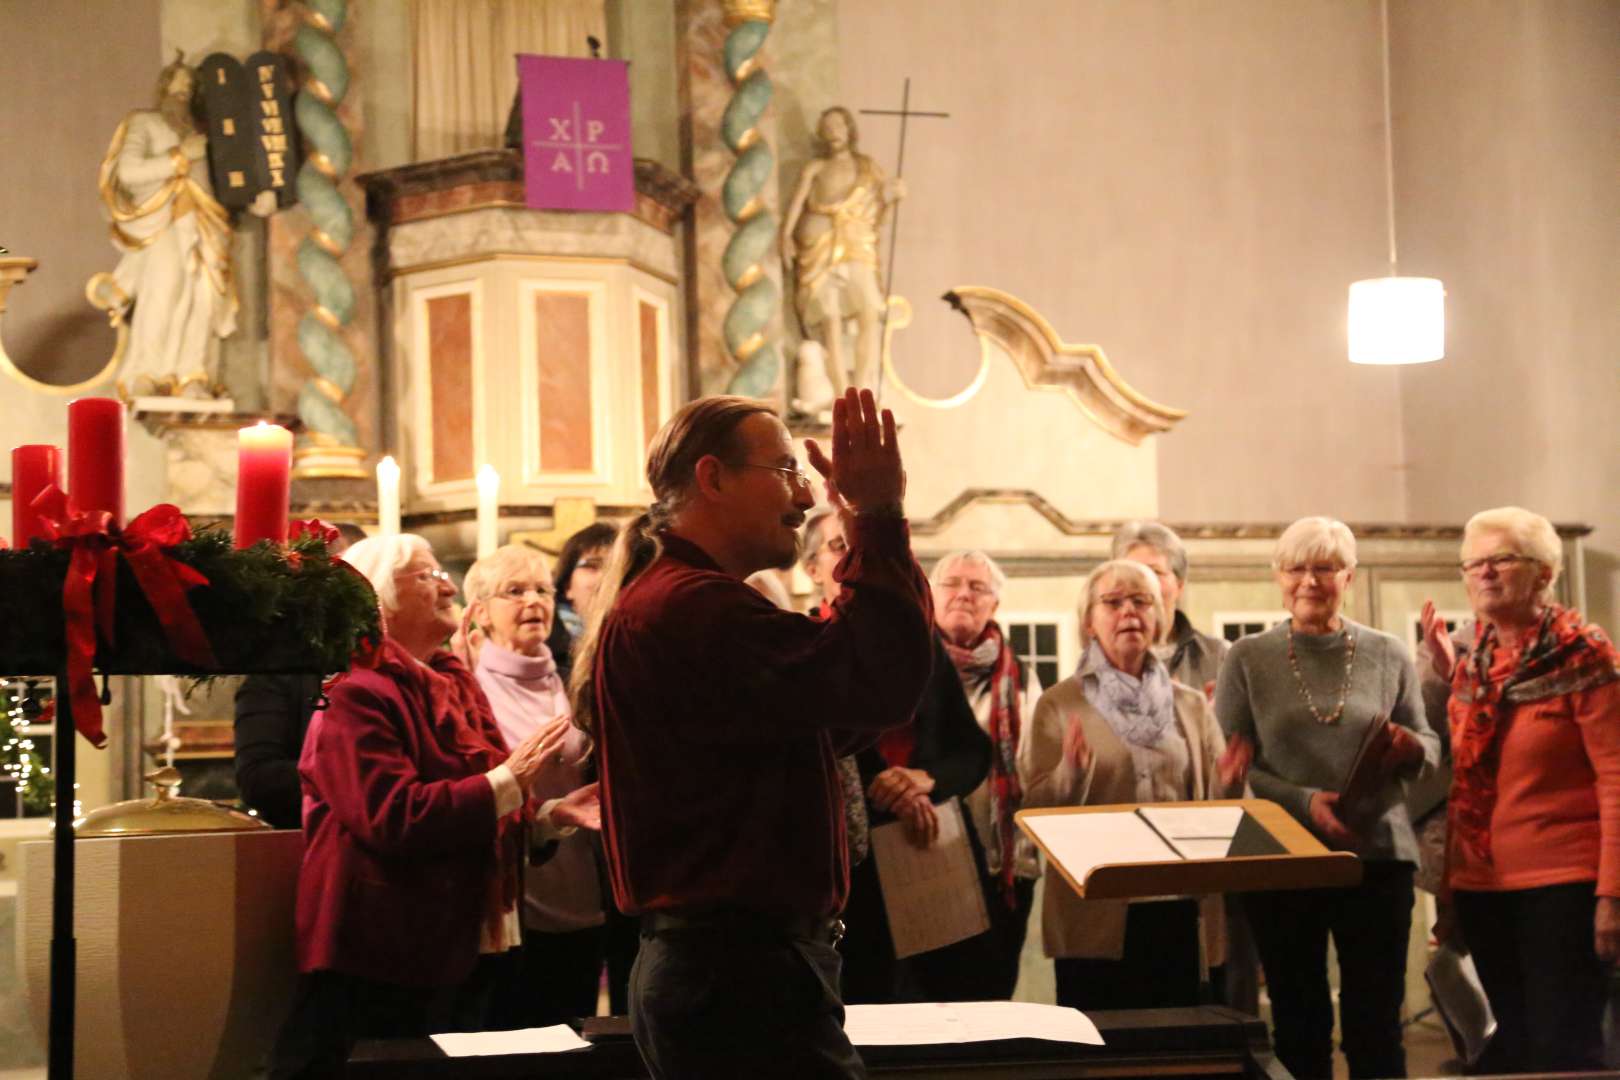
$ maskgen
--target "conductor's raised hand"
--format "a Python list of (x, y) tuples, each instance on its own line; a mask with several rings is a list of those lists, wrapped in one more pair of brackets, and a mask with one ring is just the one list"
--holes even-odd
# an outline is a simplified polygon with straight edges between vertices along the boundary
[(849, 511), (858, 514), (901, 515), (906, 479), (901, 460), (894, 417), (888, 409), (878, 411), (872, 391), (850, 389), (834, 403), (830, 460), (816, 441), (807, 440), (809, 461), (828, 482), (830, 494)]

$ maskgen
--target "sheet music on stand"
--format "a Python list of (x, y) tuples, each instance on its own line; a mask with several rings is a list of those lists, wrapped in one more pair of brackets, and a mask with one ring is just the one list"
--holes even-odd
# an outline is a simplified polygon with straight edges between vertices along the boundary
[(1267, 800), (1247, 799), (1029, 809), (1020, 810), (1014, 819), (1079, 896), (1089, 899), (1129, 899), (1174, 895), (1201, 895), (1271, 889), (1332, 887), (1353, 884), (1361, 878), (1360, 861), (1349, 852), (1331, 852), (1283, 808)]
[(939, 836), (928, 849), (917, 848), (907, 837), (900, 822), (880, 826), (871, 830), (871, 857), (875, 860), (896, 957), (901, 959), (970, 938), (989, 929), (989, 916), (959, 801), (954, 799), (935, 807), (939, 822)]

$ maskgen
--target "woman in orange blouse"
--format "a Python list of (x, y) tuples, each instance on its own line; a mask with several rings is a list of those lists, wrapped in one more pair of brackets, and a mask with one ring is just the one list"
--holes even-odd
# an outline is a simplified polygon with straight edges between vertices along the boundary
[(1429, 607), (1425, 609), (1426, 636), (1438, 674), (1451, 674), (1450, 725), (1455, 772), (1449, 802), (1446, 890), (1453, 901), (1436, 932), (1443, 938), (1458, 930), (1472, 953), (1499, 1027), (1480, 1069), (1487, 1072), (1602, 1068), (1601, 1019), (1608, 966), (1620, 955), (1620, 656), (1601, 630), (1550, 599), (1562, 562), (1560, 541), (1547, 519), (1517, 507), (1506, 507), (1477, 513), (1465, 526), (1461, 568), (1478, 624), (1470, 647), (1458, 654)]

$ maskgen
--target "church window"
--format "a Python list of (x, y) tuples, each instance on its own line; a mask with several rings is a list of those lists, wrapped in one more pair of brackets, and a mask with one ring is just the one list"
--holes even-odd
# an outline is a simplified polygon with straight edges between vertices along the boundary
[(1248, 635), (1262, 632), (1289, 618), (1287, 610), (1278, 610), (1216, 612), (1213, 619), (1217, 636), (1228, 642), (1234, 642)]
[(1060, 624), (1055, 616), (1032, 615), (1025, 617), (1009, 617), (1005, 624), (1008, 639), (1021, 663), (1027, 667), (1043, 688), (1051, 687), (1060, 680), (1063, 667), (1059, 644), (1061, 639)]

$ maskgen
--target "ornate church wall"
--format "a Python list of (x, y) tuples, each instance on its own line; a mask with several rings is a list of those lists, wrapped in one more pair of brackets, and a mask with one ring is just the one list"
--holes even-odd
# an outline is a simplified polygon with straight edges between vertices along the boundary
[(1620, 484), (1620, 371), (1617, 367), (1620, 193), (1613, 170), (1620, 157), (1620, 119), (1613, 96), (1620, 73), (1620, 7), (1602, 0), (1556, 4), (1402, 3), (1392, 8), (1399, 224), (1403, 268), (1443, 277), (1447, 288), (1448, 356), (1444, 362), (1402, 372), (1404, 436), (1410, 462), (1406, 513), (1411, 519), (1460, 521), (1478, 509), (1508, 503), (1528, 506), (1557, 520), (1580, 520), (1598, 528), (1587, 541), (1587, 614), (1612, 630), (1620, 629)]

